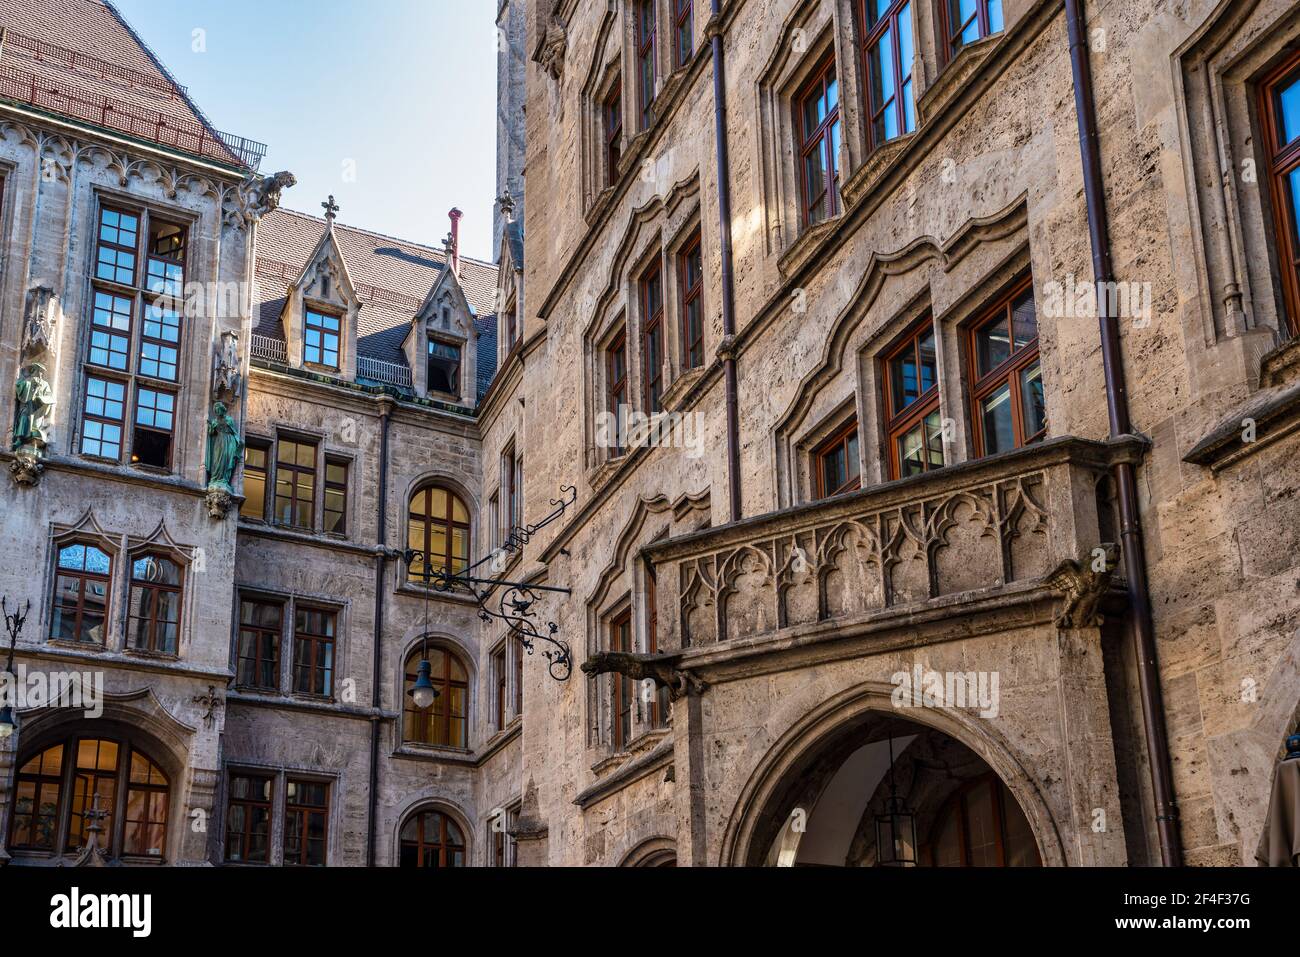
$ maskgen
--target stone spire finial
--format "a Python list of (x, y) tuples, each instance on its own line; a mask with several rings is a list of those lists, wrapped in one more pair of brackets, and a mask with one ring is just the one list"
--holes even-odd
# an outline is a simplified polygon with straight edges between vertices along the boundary
[(331, 193), (326, 201), (320, 205), (325, 209), (325, 218), (332, 223), (335, 219), (340, 208), (336, 202), (334, 197)]

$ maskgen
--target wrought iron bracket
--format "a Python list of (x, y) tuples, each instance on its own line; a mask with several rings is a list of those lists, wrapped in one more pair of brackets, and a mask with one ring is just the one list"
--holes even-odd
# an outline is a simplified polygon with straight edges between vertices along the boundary
[(485, 622), (496, 620), (505, 622), (510, 632), (531, 655), (542, 642), (541, 652), (548, 662), (548, 670), (554, 680), (563, 681), (571, 676), (572, 660), (570, 645), (558, 637), (559, 627), (554, 621), (538, 621), (534, 607), (544, 593), (572, 594), (569, 588), (518, 581), (475, 574), (486, 565), (489, 571), (501, 571), (508, 556), (517, 553), (541, 530), (559, 519), (576, 500), (576, 486), (563, 486), (560, 498), (550, 500), (554, 510), (535, 524), (511, 527), (501, 547), (458, 572), (452, 573), (446, 567), (430, 568), (426, 562), (420, 572), (415, 572), (413, 566), (422, 553), (414, 549), (388, 553), (393, 557), (401, 557), (411, 574), (420, 579), (433, 592), (467, 594), (474, 598), (479, 610), (479, 618)]

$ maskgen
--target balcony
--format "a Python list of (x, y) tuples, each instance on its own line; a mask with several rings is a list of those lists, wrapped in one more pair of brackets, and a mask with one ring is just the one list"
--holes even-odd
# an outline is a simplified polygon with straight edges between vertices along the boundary
[(1013, 596), (1047, 592), (1045, 579), (1065, 560), (1085, 558), (1103, 541), (1118, 541), (1106, 476), (1114, 461), (1140, 459), (1146, 444), (1136, 436), (1106, 443), (1063, 438), (849, 494), (756, 517), (655, 544), (644, 551), (658, 569), (661, 647), (688, 649), (771, 638), (815, 638), (828, 632), (905, 627), (976, 605), (1004, 607)]

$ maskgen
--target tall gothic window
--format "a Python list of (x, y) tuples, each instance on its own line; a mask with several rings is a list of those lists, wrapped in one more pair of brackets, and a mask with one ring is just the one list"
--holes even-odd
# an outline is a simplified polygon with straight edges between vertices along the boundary
[(464, 835), (460, 827), (447, 814), (434, 810), (423, 810), (412, 814), (403, 825), (400, 835), (400, 866), (437, 868), (466, 867), (466, 845)]
[(131, 647), (137, 650), (172, 656), (177, 654), (182, 601), (182, 571), (175, 562), (163, 556), (150, 554), (135, 558), (131, 565), (130, 601), (129, 606)]
[(1038, 326), (1032, 286), (1028, 277), (969, 329), (971, 406), (975, 420), (974, 436), (976, 456), (990, 455), (1027, 445), (1043, 437), (1047, 426), (1038, 342)]
[(656, 93), (657, 70), (656, 61), (657, 54), (656, 33), (656, 0), (636, 0), (636, 51), (638, 104), (640, 129), (649, 128), (653, 119), (653, 104)]
[(468, 566), (470, 525), (468, 509), (460, 498), (450, 490), (431, 484), (420, 489), (411, 497), (408, 515), (408, 545), (416, 554), (409, 567), (408, 576), (411, 583), (425, 583), (425, 569), (432, 573), (458, 574)]
[(1300, 52), (1287, 60), (1260, 85), (1261, 103), (1277, 237), (1277, 252), (1285, 300), (1286, 320), (1292, 334), (1300, 334)]
[[(415, 649), (406, 662), (403, 701), (403, 741), (462, 749), (468, 748), (468, 711), (469, 689), (467, 669), (457, 656), (442, 648)], [(431, 679), (438, 693), (432, 705), (425, 709), (416, 708), (411, 695), (404, 693), (413, 687), (417, 677), (419, 664), (426, 654), (431, 666)]]
[(32, 851), (75, 853), (85, 847), (96, 819), (99, 823), (98, 847), (110, 858), (162, 859), (166, 852), (170, 792), (168, 778), (155, 761), (130, 738), (73, 735), (21, 760), (16, 777), (8, 847), (15, 852)]
[[(623, 410), (628, 404), (628, 373), (626, 332), (621, 330), (606, 349), (607, 412), (621, 420), (624, 414)], [(622, 441), (623, 437), (621, 426), (616, 432), (611, 450), (612, 455), (619, 455), (623, 453)]]
[(866, 79), (866, 96), (870, 145), (873, 149), (898, 136), (914, 131), (916, 126), (913, 74), (914, 54), (912, 11), (909, 0), (861, 0), (861, 26)]
[(688, 369), (700, 368), (704, 363), (703, 268), (700, 234), (698, 229), (680, 252), (678, 265), (680, 281), (683, 365)]
[(643, 407), (646, 413), (653, 414), (662, 410), (661, 400), (663, 392), (664, 324), (664, 308), (662, 272), (657, 259), (640, 281), (640, 295), (642, 324), (642, 354)]
[(903, 478), (943, 467), (943, 434), (938, 391), (936, 342), (932, 320), (927, 316), (920, 325), (915, 327), (885, 356), (883, 377), (889, 450), (890, 479)]
[(803, 222), (805, 226), (813, 225), (837, 214), (839, 210), (839, 162), (841, 129), (836, 68), (832, 51), (796, 99), (796, 120), (799, 131), (799, 156)]
[(121, 462), (128, 411), (133, 422), (130, 462), (170, 470), (173, 423), (181, 358), (182, 322), (188, 230), (183, 226), (170, 223), (143, 209), (103, 206), (98, 214), (90, 307), (90, 340), (86, 357), (80, 449), (82, 455)]
[(617, 181), (621, 159), (622, 137), (622, 106), (621, 81), (616, 80), (602, 104), (605, 173), (604, 182), (606, 186), (611, 186)]
[(105, 626), (111, 570), (111, 559), (103, 550), (90, 544), (72, 543), (60, 547), (56, 558), (54, 599), (51, 617), (50, 637), (54, 639), (103, 645), (105, 640)]

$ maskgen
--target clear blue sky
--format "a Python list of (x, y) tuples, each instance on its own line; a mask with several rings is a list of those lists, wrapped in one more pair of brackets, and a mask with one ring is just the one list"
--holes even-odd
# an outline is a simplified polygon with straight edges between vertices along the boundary
[[(496, 0), (114, 0), (115, 4), (218, 129), (267, 143), (270, 149), (260, 171), (291, 170), (298, 184), (285, 194), (284, 206), (321, 216), (320, 203), (332, 193), (341, 207), (340, 222), (439, 247), (450, 226), (446, 214), (454, 205), (463, 210), (462, 252), (491, 261), (491, 214), (495, 194)], [(196, 52), (194, 30), (202, 29), (205, 52)], [(344, 164), (354, 160), (355, 179), (347, 181)]]

